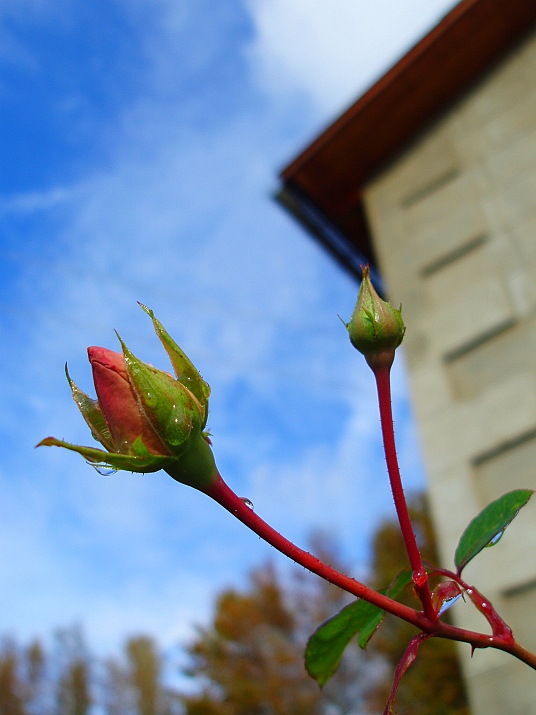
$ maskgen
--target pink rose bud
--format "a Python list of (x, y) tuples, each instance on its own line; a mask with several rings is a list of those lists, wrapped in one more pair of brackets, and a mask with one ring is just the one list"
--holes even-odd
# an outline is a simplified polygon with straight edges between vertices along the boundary
[(150, 310), (142, 306), (152, 319), (155, 330), (171, 360), (176, 377), (157, 369), (135, 357), (121, 340), (123, 354), (101, 347), (88, 347), (88, 355), (92, 368), (97, 400), (92, 399), (77, 387), (66, 371), (73, 397), (91, 430), (93, 436), (106, 450), (74, 445), (49, 436), (38, 445), (65, 447), (82, 455), (93, 465), (139, 472), (153, 472), (164, 468), (173, 478), (202, 490), (210, 485), (218, 475), (207, 434), (203, 432), (207, 420), (210, 389), (191, 362), (176, 344)]

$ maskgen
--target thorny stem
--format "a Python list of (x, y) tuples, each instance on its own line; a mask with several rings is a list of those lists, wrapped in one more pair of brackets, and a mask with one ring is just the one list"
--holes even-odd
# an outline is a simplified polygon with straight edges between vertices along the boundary
[(427, 572), (423, 565), (410, 518), (402, 484), (397, 458), (392, 415), (390, 383), (390, 367), (373, 368), (377, 387), (383, 443), (392, 493), (398, 518), (413, 574), (413, 580), (416, 592), (423, 606), (424, 613), (430, 620), (435, 621), (438, 617), (432, 601)]
[(509, 653), (536, 670), (536, 654), (532, 654), (517, 643), (496, 635), (488, 635), (455, 627), (436, 619), (430, 619), (423, 612), (417, 611), (375, 591), (358, 581), (341, 573), (295, 545), (261, 519), (245, 502), (232, 491), (219, 475), (212, 485), (204, 490), (207, 495), (211, 497), (260, 537), (279, 551), (303, 567), (357, 597), (365, 600), (419, 628), (423, 632), (436, 636), (469, 643), (473, 648), (484, 648), (493, 647)]
[(339, 572), (291, 542), (270, 526), (249, 507), (244, 500), (236, 495), (219, 476), (214, 483), (206, 489), (206, 493), (259, 536), (279, 551), (307, 569), (359, 598), (363, 598), (373, 604), (421, 628), (423, 624), (423, 614), (373, 590), (360, 582)]

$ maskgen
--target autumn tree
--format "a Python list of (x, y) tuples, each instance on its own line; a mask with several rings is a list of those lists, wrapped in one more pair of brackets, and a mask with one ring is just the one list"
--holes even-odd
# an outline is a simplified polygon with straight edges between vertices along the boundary
[(202, 694), (183, 698), (187, 715), (267, 715), (274, 712), (283, 715), (314, 715), (319, 712), (318, 697), (314, 684), (308, 681), (300, 668), (297, 647), (292, 638), (295, 626), (294, 616), (283, 600), (283, 593), (273, 568), (267, 567), (251, 573), (249, 590), (242, 593), (234, 589), (225, 591), (217, 600), (213, 625), (209, 628), (199, 629), (197, 638), (188, 649), (191, 660), (187, 673), (203, 682)]
[(81, 630), (76, 627), (58, 631), (56, 635), (56, 647), (55, 658), (57, 670), (56, 691), (57, 715), (87, 715), (92, 702), (91, 685), (90, 659)]
[(26, 715), (24, 684), (20, 676), (20, 662), (19, 654), (13, 642), (6, 639), (2, 645), (0, 656), (0, 715)]
[[(201, 683), (201, 693), (182, 697), (188, 715), (322, 715), (328, 712), (334, 715), (349, 715), (357, 712), (364, 693), (364, 681), (373, 682), (378, 670), (377, 665), (355, 646), (348, 650), (340, 669), (328, 687), (321, 691), (304, 669), (303, 652), (306, 639), (318, 623), (347, 602), (346, 595), (338, 589), (303, 572), (295, 572), (286, 583), (270, 564), (254, 571), (250, 576), (248, 588), (244, 591), (229, 589), (217, 598), (213, 623), (209, 628), (198, 628), (197, 637), (188, 649), (190, 664), (186, 672)], [(336, 555), (327, 552), (328, 547), (324, 544), (324, 556), (336, 563)]]
[(29, 715), (45, 715), (46, 709), (43, 702), (43, 697), (46, 691), (46, 654), (44, 648), (39, 640), (33, 640), (24, 651), (24, 658), (26, 666), (25, 673), (25, 693), (26, 709)]
[[(70, 628), (57, 632), (52, 650), (45, 651), (37, 640), (24, 648), (11, 639), (0, 640), (0, 715), (88, 715), (93, 705), (107, 715), (355, 715), (365, 712), (381, 712), (386, 701), (394, 669), (412, 634), (412, 626), (388, 615), (364, 652), (353, 642), (348, 647), (338, 669), (322, 691), (306, 672), (303, 663), (304, 644), (316, 627), (353, 599), (345, 592), (300, 568), (280, 573), (270, 564), (254, 570), (245, 589), (228, 589), (217, 597), (211, 625), (197, 629), (197, 635), (187, 649), (188, 672), (197, 686), (195, 694), (178, 694), (165, 684), (163, 656), (154, 638), (143, 634), (126, 640), (121, 654), (102, 663), (90, 655), (79, 628)], [(404, 676), (395, 702), (398, 715), (468, 715), (454, 644), (444, 639), (430, 639), (422, 645), (422, 655)], [(387, 519), (378, 529), (373, 541), (370, 581), (377, 588), (385, 587), (408, 562), (398, 524)], [(411, 501), (411, 514), (419, 546), (426, 561), (437, 562), (431, 525), (422, 496)], [(339, 570), (351, 572), (340, 560), (336, 546), (323, 534), (312, 539), (312, 551)], [(411, 588), (400, 599), (415, 606)]]
[(173, 715), (180, 712), (178, 698), (163, 682), (163, 659), (155, 640), (146, 634), (127, 639), (122, 658), (109, 659), (105, 664), (105, 679), (103, 696), (106, 715)]

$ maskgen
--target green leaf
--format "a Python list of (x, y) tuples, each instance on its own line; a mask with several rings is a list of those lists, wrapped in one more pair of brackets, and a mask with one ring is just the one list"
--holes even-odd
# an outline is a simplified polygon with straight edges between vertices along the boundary
[[(354, 636), (358, 634), (358, 642), (361, 648), (365, 648), (368, 642), (386, 615), (384, 610), (362, 599), (358, 599), (344, 608), (337, 614), (320, 625), (310, 638), (305, 651), (305, 665), (310, 675), (323, 687), (336, 670), (346, 647)], [(395, 599), (412, 580), (412, 573), (410, 569), (406, 569), (399, 574), (387, 589), (383, 589), (380, 593), (385, 593)]]
[(533, 493), (531, 489), (519, 489), (505, 494), (482, 510), (479, 515), (472, 520), (462, 535), (455, 553), (455, 564), (459, 575), (467, 564), (481, 551), (488, 546), (493, 546), (501, 537), (506, 528), (516, 516), (519, 511), (528, 501)]

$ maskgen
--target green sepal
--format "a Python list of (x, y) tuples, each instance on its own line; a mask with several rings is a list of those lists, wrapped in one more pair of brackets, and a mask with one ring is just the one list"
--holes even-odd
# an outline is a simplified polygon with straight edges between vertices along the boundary
[(141, 361), (132, 353), (118, 335), (121, 343), (131, 385), (146, 416), (164, 445), (177, 457), (182, 455), (188, 448), (188, 441), (196, 439), (201, 433), (203, 422), (203, 410), (196, 397), (185, 385), (176, 380), (172, 376)]
[(402, 341), (405, 333), (405, 328), (400, 309), (395, 308), (379, 297), (370, 279), (370, 271), (369, 266), (362, 266), (362, 280), (356, 305), (349, 322), (345, 324), (349, 334), (351, 342), (356, 349), (364, 355), (370, 367), (374, 370), (391, 366), (395, 351)]
[(47, 437), (35, 446), (53, 446), (62, 447), (78, 453), (92, 463), (109, 467), (114, 469), (142, 473), (156, 472), (169, 466), (177, 459), (172, 457), (159, 456), (150, 454), (144, 446), (140, 448), (141, 437), (136, 440), (133, 447), (139, 454), (129, 455), (108, 452), (94, 448), (76, 445), (51, 437)]
[[(318, 683), (322, 687), (326, 684), (338, 667), (344, 651), (354, 636), (358, 634), (358, 644), (363, 650), (385, 617), (385, 610), (362, 599), (358, 599), (344, 608), (337, 614), (320, 625), (312, 635), (307, 644), (305, 654), (305, 665), (308, 672)], [(410, 568), (400, 572), (388, 588), (382, 589), (379, 593), (386, 594), (395, 599), (399, 596), (402, 590), (412, 582), (412, 572)]]
[(214, 483), (218, 476), (218, 472), (210, 445), (203, 434), (196, 441), (192, 443), (187, 452), (179, 459), (165, 467), (165, 471), (174, 479), (179, 482), (197, 489), (201, 491), (205, 491)]
[(210, 394), (210, 386), (205, 382), (200, 374), (193, 364), (165, 329), (158, 319), (154, 315), (153, 311), (139, 302), (140, 307), (146, 312), (152, 320), (155, 331), (166, 351), (172, 364), (177, 380), (190, 390), (198, 400), (203, 409), (204, 421), (202, 425), (202, 429), (205, 427), (208, 416), (208, 401)]
[(517, 515), (519, 511), (529, 500), (533, 493), (531, 489), (521, 489), (508, 492), (489, 504), (470, 522), (461, 537), (455, 553), (455, 564), (459, 575), (467, 564), (481, 551), (488, 546), (492, 546), (498, 542), (506, 528)]
[(65, 368), (65, 373), (71, 389), (73, 399), (77, 405), (84, 419), (90, 428), (93, 437), (111, 452), (115, 452), (116, 448), (98, 401), (91, 398), (78, 387), (71, 378), (66, 363)]

